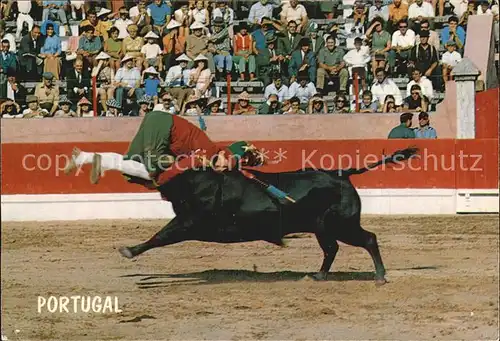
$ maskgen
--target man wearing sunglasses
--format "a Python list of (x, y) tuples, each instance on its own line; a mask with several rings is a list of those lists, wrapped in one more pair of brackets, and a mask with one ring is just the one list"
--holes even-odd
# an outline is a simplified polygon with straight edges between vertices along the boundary
[(423, 139), (435, 139), (437, 138), (437, 134), (436, 130), (432, 127), (430, 126), (430, 122), (428, 113), (426, 112), (421, 112), (418, 117), (419, 119), (419, 127), (418, 127), (414, 129), (415, 135), (416, 138)]
[(399, 74), (406, 74), (406, 63), (410, 54), (410, 50), (415, 46), (415, 32), (408, 28), (408, 22), (405, 20), (401, 20), (398, 24), (398, 29), (400, 30), (394, 32), (392, 36), (392, 50), (394, 54), (395, 52), (396, 66)]

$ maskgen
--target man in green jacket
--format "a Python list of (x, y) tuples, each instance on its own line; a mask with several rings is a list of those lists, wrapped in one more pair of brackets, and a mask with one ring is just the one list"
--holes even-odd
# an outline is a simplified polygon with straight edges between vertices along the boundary
[(388, 138), (391, 139), (402, 139), (415, 138), (415, 134), (413, 129), (411, 129), (413, 114), (411, 113), (403, 113), (400, 117), (400, 125), (397, 126), (390, 131)]

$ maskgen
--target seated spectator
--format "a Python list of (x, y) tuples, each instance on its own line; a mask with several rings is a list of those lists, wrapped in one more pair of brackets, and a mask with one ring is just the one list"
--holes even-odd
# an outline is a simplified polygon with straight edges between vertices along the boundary
[(97, 14), (98, 22), (95, 28), (95, 35), (101, 37), (103, 42), (105, 42), (109, 37), (109, 30), (113, 27), (113, 23), (111, 20), (115, 14), (116, 13), (111, 13), (111, 10), (105, 8), (101, 8), (101, 9)]
[(8, 96), (6, 92), (7, 90), (8, 74), (9, 70), (13, 71), (17, 71), (17, 59), (15, 54), (9, 51), (10, 44), (8, 40), (4, 39), (1, 43), (0, 64), (0, 98), (4, 98)]
[(108, 111), (106, 103), (108, 99), (113, 98), (115, 89), (113, 85), (114, 81), (114, 73), (110, 65), (110, 56), (104, 52), (102, 52), (95, 58), (101, 65), (97, 75), (97, 81), (98, 87), (97, 91), (104, 112)]
[(437, 68), (439, 61), (439, 54), (437, 50), (432, 46), (428, 44), (429, 35), (429, 31), (422, 31), (420, 37), (421, 42), (413, 47), (410, 52), (408, 66), (408, 71), (411, 75), (414, 69), (418, 70), (429, 79), (437, 70)]
[(140, 36), (144, 36), (153, 29), (150, 9), (147, 8), (147, 0), (139, 0), (136, 6), (132, 7), (129, 12), (130, 19), (132, 20), (134, 25), (136, 25), (136, 29)]
[(278, 100), (278, 96), (276, 94), (272, 93), (267, 97), (269, 99), (261, 105), (258, 109), (257, 114), (265, 114), (263, 115), (272, 114), (280, 114), (281, 112), (281, 104)]
[(200, 116), (202, 115), (201, 102), (199, 97), (194, 94), (192, 94), (185, 103), (180, 114), (182, 116)]
[(449, 0), (449, 2), (453, 7), (453, 12), (458, 18), (462, 18), (465, 15), (472, 14), (470, 15), (475, 15), (475, 3), (471, 1), (467, 0)]
[(176, 64), (175, 59), (176, 57), (185, 53), (186, 37), (179, 34), (179, 29), (182, 25), (175, 20), (171, 20), (167, 26), (168, 33), (163, 37), (163, 63), (166, 71)]
[(193, 60), (200, 54), (204, 55), (208, 52), (207, 48), (208, 42), (207, 37), (203, 35), (203, 31), (204, 27), (202, 24), (196, 22), (190, 26), (191, 30), (191, 34), (187, 37), (186, 42), (186, 54), (191, 60), (189, 67), (193, 64)]
[(9, 41), (9, 51), (15, 53), (16, 53), (17, 49), (16, 41), (15, 36), (9, 33), (5, 33), (6, 24), (4, 20), (0, 20), (0, 41), (7, 40)]
[(61, 55), (62, 51), (61, 40), (56, 33), (52, 24), (48, 24), (46, 32), (47, 32), (47, 36), (45, 38), (44, 43), (40, 50), (40, 55), (44, 60), (44, 72), (51, 72), (56, 80), (60, 80), (61, 64)]
[(378, 101), (382, 103), (385, 99), (388, 94), (394, 96), (396, 105), (402, 105), (402, 98), (401, 93), (398, 86), (394, 82), (392, 79), (388, 78), (385, 70), (381, 68), (376, 70), (376, 79), (375, 83), (371, 86), (371, 91), (373, 95)]
[(403, 107), (405, 111), (420, 112), (424, 111), (424, 112), (428, 110), (429, 101), (427, 97), (421, 93), (421, 89), (419, 85), (416, 84), (411, 87), (411, 92), (410, 96), (406, 97), (404, 101)]
[(153, 30), (161, 36), (163, 35), (167, 25), (171, 19), (172, 11), (170, 5), (166, 3), (162, 0), (155, 0), (146, 8), (148, 8), (153, 24)]
[(19, 104), (14, 101), (10, 99), (6, 99), (8, 100), (4, 100), (0, 106), (0, 117), (3, 118), (23, 118), (23, 115), (20, 108)]
[(160, 110), (164, 111), (173, 115), (175, 115), (179, 114), (180, 110), (179, 105), (177, 105), (177, 101), (176, 100), (172, 98), (171, 94), (168, 92), (163, 92), (160, 96), (159, 100), (159, 104), (155, 105), (153, 110)]
[(361, 79), (362, 89), (365, 90), (367, 89), (366, 80), (366, 67), (367, 63), (371, 61), (370, 51), (369, 47), (363, 46), (362, 39), (358, 37), (355, 39), (354, 44), (355, 48), (351, 50), (346, 54), (344, 55), (343, 59), (347, 66), (353, 67), (351, 71), (353, 76), (353, 78), (355, 74)]
[(366, 37), (371, 43), (371, 52), (372, 56), (371, 69), (372, 74), (375, 76), (375, 70), (378, 68), (383, 68), (387, 70), (386, 60), (387, 61), (392, 71), (395, 65), (394, 54), (390, 53), (391, 49), (391, 36), (388, 32), (383, 29), (384, 23), (378, 16), (373, 21), (369, 27), (366, 32)]
[(291, 62), (292, 54), (299, 46), (299, 44), (302, 40), (303, 37), (297, 31), (297, 25), (295, 21), (290, 21), (287, 26), (286, 30), (279, 31), (278, 48), (281, 54), (284, 58), (284, 71), (287, 72), (286, 76), (292, 77), (289, 73), (291, 71), (288, 65)]
[(434, 94), (433, 86), (431, 81), (426, 77), (422, 76), (421, 72), (417, 69), (415, 69), (412, 73), (412, 80), (408, 83), (407, 88), (407, 94), (410, 93), (412, 86), (416, 84), (420, 86), (421, 89), (423, 94), (427, 97), (429, 101), (433, 98)]
[(73, 63), (73, 68), (69, 68), (67, 71), (66, 78), (67, 89), (66, 89), (69, 100), (76, 104), (81, 99), (84, 97), (91, 97), (91, 77), (89, 72), (85, 67), (82, 59), (77, 58)]
[(102, 44), (100, 38), (94, 36), (95, 29), (92, 26), (88, 25), (82, 28), (83, 34), (79, 41), (79, 44), (77, 52), (78, 55), (81, 56), (86, 64), (86, 67), (93, 67), (96, 65), (95, 58), (100, 52), (102, 48)]
[(281, 76), (279, 73), (276, 72), (271, 75), (272, 77), (273, 83), (269, 84), (265, 89), (264, 94), (264, 98), (269, 98), (271, 94), (274, 94), (278, 96), (279, 102), (283, 102), (291, 97), (290, 95), (289, 97), (289, 89), (287, 86), (283, 84)]
[(418, 117), (419, 119), (419, 127), (418, 127), (414, 129), (415, 137), (415, 138), (424, 139), (435, 139), (437, 138), (437, 134), (436, 130), (432, 127), (430, 126), (430, 122), (428, 113), (426, 112), (420, 112)]
[(316, 59), (314, 53), (310, 49), (310, 42), (308, 38), (303, 38), (299, 44), (299, 49), (292, 53), (288, 68), (288, 72), (290, 77), (290, 82), (295, 81), (299, 73), (306, 71), (311, 82), (314, 82), (316, 77)]
[(113, 27), (108, 31), (109, 38), (105, 41), (104, 46), (104, 51), (109, 57), (109, 62), (110, 66), (115, 73), (119, 69), (120, 65), (120, 61), (123, 55), (122, 50), (122, 42), (118, 39), (119, 31), (117, 27)]
[(348, 100), (346, 96), (342, 95), (337, 95), (334, 100), (334, 113), (349, 113), (350, 111)]
[(60, 98), (59, 103), (60, 109), (55, 112), (54, 117), (77, 117), (77, 113), (70, 108), (73, 104), (65, 95), (61, 95)]
[(328, 112), (328, 108), (327, 104), (325, 100), (320, 94), (315, 94), (309, 101), (308, 109), (307, 113), (310, 114), (327, 114)]
[(130, 56), (134, 58), (136, 67), (141, 71), (143, 64), (143, 60), (141, 51), (144, 44), (144, 39), (138, 35), (138, 25), (134, 24), (128, 27), (129, 36), (125, 38), (122, 42), (122, 54)]
[(420, 25), (423, 20), (433, 21), (435, 14), (435, 10), (432, 4), (423, 0), (416, 0), (409, 6), (408, 13), (409, 22), (413, 30), (418, 29)]
[(97, 30), (99, 22), (95, 8), (90, 8), (87, 12), (87, 19), (82, 21), (79, 26), (80, 34), (84, 34), (84, 29), (86, 26), (90, 26), (94, 28), (93, 35), (98, 36), (99, 36), (99, 32)]
[(30, 14), (32, 7), (31, 1), (17, 1), (18, 13), (16, 25), (17, 26), (16, 35), (16, 40), (20, 40), (23, 29), (25, 22), (28, 26), (28, 31), (32, 31), (34, 24), (34, 20)]
[(362, 100), (360, 104), (360, 113), (374, 113), (378, 111), (379, 107), (379, 103), (376, 99), (374, 102), (373, 97), (371, 91), (367, 90), (363, 92), (362, 96)]
[(240, 32), (235, 35), (233, 43), (234, 55), (233, 59), (236, 66), (238, 64), (238, 70), (240, 74), (240, 81), (244, 81), (247, 67), (247, 63), (249, 69), (250, 81), (256, 80), (256, 62), (255, 57), (252, 53), (253, 41), (252, 36), (248, 34), (247, 25), (244, 21), (240, 26)]
[(413, 114), (411, 113), (404, 113), (400, 115), (400, 125), (399, 125), (391, 130), (388, 136), (389, 139), (411, 139), (415, 138), (415, 134), (413, 129), (411, 129), (412, 123)]
[(396, 60), (396, 66), (398, 74), (403, 75), (407, 73), (407, 62), (410, 55), (410, 51), (415, 45), (415, 35), (414, 31), (408, 28), (408, 24), (405, 20), (400, 21), (398, 26), (399, 30), (394, 32), (392, 36), (391, 48)]
[(43, 45), (41, 37), (40, 26), (34, 25), (30, 33), (25, 36), (21, 39), (19, 51), (19, 63), (22, 71), (23, 79), (27, 81), (32, 80), (39, 80), (42, 73), (43, 67), (42, 68), (43, 60), (39, 56), (42, 45)]
[[(268, 34), (265, 39), (266, 39), (267, 48), (253, 52), (258, 54), (256, 54), (256, 58), (257, 70), (258, 78), (261, 79), (266, 87), (272, 82), (271, 75), (276, 74), (281, 75), (282, 64), (284, 60), (284, 56), (280, 55), (280, 54), (276, 47), (277, 37), (273, 34)], [(255, 47), (255, 41), (254, 44)]]
[[(119, 31), (118, 37), (117, 40), (122, 40), (128, 36), (129, 34), (127, 30), (128, 26), (134, 23), (129, 17), (129, 11), (125, 8), (127, 7), (121, 7), (119, 10), (119, 16), (114, 22), (114, 27), (118, 29)], [(111, 33), (109, 33), (109, 36), (111, 36)]]
[(134, 67), (133, 57), (127, 54), (122, 60), (122, 66), (117, 72), (115, 76), (115, 81), (114, 86), (116, 87), (115, 98), (118, 103), (123, 108), (124, 99), (129, 99), (135, 97), (136, 99), (140, 98), (144, 95), (144, 91), (140, 88), (141, 76), (140, 72), (138, 68)]
[(290, 98), (295, 97), (299, 98), (301, 105), (302, 110), (307, 110), (308, 105), (309, 101), (317, 92), (314, 83), (310, 81), (306, 70), (299, 72), (297, 80), (293, 82), (290, 86), (288, 91), (288, 95)]
[[(188, 64), (191, 60), (186, 56), (188, 55), (183, 54), (176, 59), (178, 65), (169, 68), (165, 81), (165, 85), (169, 88), (170, 94), (175, 98), (181, 107), (185, 101), (192, 92), (192, 89), (187, 87), (189, 86), (191, 70), (187, 68)], [(193, 83), (193, 87), (196, 85)]]
[[(77, 117), (94, 117), (94, 112), (91, 108), (91, 103), (86, 97), (82, 97), (77, 104)], [(107, 104), (108, 108), (109, 106), (109, 101)]]
[(325, 39), (318, 34), (318, 28), (317, 24), (313, 23), (307, 30), (307, 33), (309, 37), (310, 41), (311, 44), (310, 49), (314, 54), (314, 55), (316, 59), (319, 53), (325, 46)]
[(387, 95), (385, 98), (384, 104), (381, 112), (386, 113), (393, 113), (398, 111), (398, 106), (396, 106), (394, 96), (390, 95)]
[(142, 56), (141, 56), (144, 60), (144, 65), (143, 63), (144, 68), (153, 67), (157, 68), (161, 73), (163, 70), (163, 64), (162, 51), (160, 47), (157, 43), (159, 36), (152, 32), (149, 32), (145, 37), (146, 44), (142, 46), (141, 51)]
[(16, 76), (16, 70), (12, 69), (8, 69), (7, 72), (6, 94), (5, 98), (7, 98), (11, 100), (24, 106), (27, 93), (27, 91), (25, 87), (17, 81)]
[[(192, 23), (196, 22), (200, 23), (206, 27), (210, 25), (210, 17), (208, 7), (209, 3), (202, 0), (198, 0), (195, 4), (195, 7), (189, 10), (188, 14), (189, 18), (189, 25), (194, 24)], [(217, 15), (222, 17), (222, 13), (219, 15)]]
[(289, 102), (290, 102), (289, 109), (283, 112), (283, 114), (305, 114), (305, 112), (301, 107), (301, 102), (299, 98), (297, 97), (292, 97)]
[(145, 95), (136, 102), (139, 104), (139, 109), (138, 116), (140, 117), (144, 117), (148, 113), (152, 110), (150, 110), (152, 103), (153, 105), (153, 101), (150, 96)]
[(318, 58), (318, 64), (316, 85), (318, 92), (323, 93), (325, 92), (325, 77), (330, 81), (334, 80), (338, 78), (340, 82), (340, 92), (346, 92), (349, 75), (344, 63), (343, 58), (345, 54), (343, 50), (335, 45), (335, 40), (333, 36), (329, 36), (326, 41), (326, 47), (320, 51)]
[(12, 18), (12, 9), (14, 2), (14, 0), (2, 0), (0, 4), (0, 18), (5, 18), (8, 20)]
[(249, 12), (248, 21), (251, 25), (260, 25), (263, 18), (269, 18), (273, 17), (273, 12), (274, 8), (279, 8), (280, 4), (276, 4), (271, 0), (261, 0), (252, 5)]
[(455, 41), (458, 49), (460, 51), (464, 48), (466, 36), (466, 33), (464, 29), (458, 25), (459, 19), (455, 16), (451, 16), (448, 20), (448, 26), (444, 27), (441, 31), (441, 44), (444, 45), (451, 40)]
[(392, 32), (397, 29), (397, 28), (401, 20), (407, 20), (408, 16), (408, 10), (409, 8), (407, 3), (400, 0), (393, 0), (393, 3), (388, 6), (389, 12), (388, 32)]
[(462, 60), (462, 56), (456, 50), (455, 52), (456, 45), (455, 41), (449, 41), (446, 45), (447, 50), (442, 56), (441, 62), (442, 64), (442, 71), (444, 83), (451, 79), (451, 72), (456, 65)]
[(189, 76), (189, 82), (188, 86), (195, 88), (195, 94), (200, 97), (210, 97), (210, 92), (209, 90), (212, 83), (213, 77), (211, 72), (208, 66), (208, 60), (205, 56), (200, 54), (194, 60), (195, 64), (195, 68), (192, 69)]
[(119, 102), (112, 98), (111, 98), (107, 100), (106, 105), (108, 109), (108, 110), (105, 115), (108, 117), (119, 117), (123, 116), (122, 110), (121, 112), (122, 107)]
[(217, 7), (213, 8), (212, 15), (212, 21), (218, 17), (222, 17), (224, 24), (228, 29), (229, 38), (233, 39), (234, 35), (233, 27), (234, 21), (234, 11), (229, 5), (230, 0), (217, 0)]
[(250, 106), (249, 101), (250, 101), (249, 94), (245, 91), (238, 96), (238, 103), (235, 104), (232, 114), (235, 115), (252, 115), (256, 114), (256, 110), (251, 104)]
[(84, 0), (70, 0), (70, 7), (72, 18), (73, 20), (77, 20), (77, 12), (80, 16), (83, 21), (86, 17), (86, 13), (85, 2)]
[(49, 116), (53, 116), (58, 108), (59, 94), (59, 87), (53, 84), (54, 74), (47, 72), (42, 75), (43, 78), (42, 83), (38, 84), (35, 88), (34, 94), (36, 98), (37, 105), (38, 107), (38, 102), (41, 108), (46, 110), (49, 112)]
[(39, 104), (39, 102), (37, 96), (33, 95), (28, 95), (26, 99), (26, 102), (28, 106), (28, 108), (23, 111), (23, 118), (43, 118), (49, 116), (53, 116), (47, 110), (42, 108)]
[(213, 98), (213, 97), (208, 100), (204, 114), (207, 115), (214, 116), (225, 115), (221, 107), (222, 101), (220, 98)]
[(297, 32), (303, 32), (307, 26), (309, 20), (307, 12), (304, 6), (300, 4), (298, 4), (298, 0), (290, 0), (289, 6), (283, 6), (283, 8), (280, 15), (281, 21), (284, 25), (291, 21), (295, 21), (298, 26), (297, 28)]
[(57, 20), (63, 24), (65, 28), (66, 35), (71, 35), (71, 31), (68, 20), (66, 15), (65, 8), (67, 5), (67, 1), (61, 0), (43, 0), (43, 8), (42, 21), (46, 21), (51, 17), (57, 18)]
[[(428, 44), (432, 46), (438, 51), (440, 50), (440, 39), (439, 34), (435, 31), (430, 29), (430, 25), (429, 21), (425, 19), (421, 21), (420, 26), (419, 32), (427, 31), (429, 34), (428, 40)], [(420, 34), (417, 34), (415, 40), (417, 45), (421, 43), (420, 36)]]
[(141, 83), (144, 85), (145, 95), (153, 99), (155, 106), (158, 102), (158, 94), (162, 80), (159, 73), (157, 72), (155, 68), (151, 66), (143, 72)]
[(214, 61), (221, 80), (225, 80), (224, 70), (227, 74), (231, 74), (233, 62), (231, 52), (231, 44), (229, 36), (228, 29), (224, 27), (224, 22), (222, 17), (217, 17), (212, 21), (213, 27), (213, 34), (208, 39), (209, 42), (214, 42), (216, 49), (216, 53), (214, 56)]
[(373, 5), (369, 8), (368, 15), (368, 21), (372, 22), (375, 18), (378, 18), (386, 22), (389, 20), (389, 7), (383, 5), (383, 1), (381, 0), (374, 0)]

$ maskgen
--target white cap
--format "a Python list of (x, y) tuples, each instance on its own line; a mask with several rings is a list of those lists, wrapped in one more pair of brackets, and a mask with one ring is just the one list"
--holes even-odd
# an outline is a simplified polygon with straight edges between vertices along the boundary
[(125, 55), (121, 61), (121, 63), (123, 63), (129, 60), (133, 60), (134, 58), (134, 57), (128, 54), (126, 55)]
[(153, 32), (151, 31), (144, 37), (146, 39), (150, 38), (157, 39), (160, 37)]
[(182, 26), (181, 23), (180, 23), (175, 20), (171, 20), (167, 26), (166, 28), (169, 29), (171, 29)]
[(150, 66), (152, 67), (147, 68), (144, 72), (146, 73), (155, 74), (159, 74), (154, 67)]
[(101, 8), (101, 10), (97, 13), (97, 17), (101, 17), (100, 16), (108, 14), (112, 12), (111, 10), (105, 8)]
[(189, 62), (192, 60), (185, 54), (183, 54), (177, 58), (176, 57), (176, 61), (180, 62), (183, 61)]
[(199, 54), (194, 60), (194, 61), (198, 61), (202, 60), (204, 61), (208, 61), (208, 58), (203, 55), (204, 54)]
[(198, 22), (194, 22), (190, 27), (191, 30), (200, 29), (204, 29), (205, 27), (204, 25)]
[(107, 53), (103, 52), (102, 52), (98, 54), (96, 58), (96, 60), (102, 60), (109, 59), (110, 57)]

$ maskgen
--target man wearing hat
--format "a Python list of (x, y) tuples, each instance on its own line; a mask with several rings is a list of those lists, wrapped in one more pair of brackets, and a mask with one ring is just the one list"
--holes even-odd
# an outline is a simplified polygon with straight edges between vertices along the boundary
[(252, 115), (256, 114), (256, 108), (249, 104), (250, 100), (249, 94), (245, 91), (238, 96), (238, 102), (234, 107), (232, 113), (234, 115)]
[(88, 153), (75, 148), (73, 152), (73, 157), (65, 169), (65, 173), (68, 174), (84, 164), (92, 163), (91, 183), (95, 184), (99, 181), (102, 172), (106, 170), (118, 170), (128, 177), (129, 181), (138, 183), (141, 179), (153, 182), (150, 187), (157, 187), (167, 182), (177, 175), (189, 169), (212, 166), (220, 172), (228, 168), (234, 169), (239, 164), (251, 166), (261, 164), (263, 160), (256, 148), (243, 141), (236, 142), (224, 148), (219, 147), (209, 139), (205, 132), (180, 116), (167, 114), (161, 111), (152, 111), (145, 116), (137, 133), (130, 145), (128, 151), (124, 156), (114, 153)]
[(159, 36), (153, 32), (149, 32), (144, 38), (147, 43), (142, 46), (141, 51), (142, 55), (145, 57), (144, 64), (144, 68), (149, 68), (147, 67), (153, 66), (157, 68), (160, 72), (163, 71), (163, 60), (161, 55), (162, 51), (160, 47), (157, 43)]
[(34, 94), (37, 98), (39, 102), (41, 108), (46, 109), (49, 113), (50, 116), (53, 116), (56, 111), (58, 107), (59, 97), (59, 87), (53, 84), (53, 80), (54, 78), (53, 74), (49, 72), (46, 72), (42, 74), (43, 80), (41, 84), (38, 84), (35, 88)]
[(91, 85), (91, 79), (89, 71), (84, 67), (84, 62), (80, 59), (75, 59), (73, 63), (73, 68), (68, 68), (66, 75), (66, 79), (68, 99), (72, 101), (75, 105), (81, 98), (89, 96), (89, 94), (92, 88)]
[(188, 88), (190, 73), (191, 69), (188, 69), (188, 65), (191, 61), (186, 54), (183, 54), (177, 58), (178, 65), (171, 67), (168, 71), (167, 75), (165, 79), (165, 83), (173, 97), (175, 97), (178, 103), (181, 107), (187, 98), (192, 92), (192, 88)]
[(264, 86), (268, 86), (272, 81), (271, 76), (274, 73), (281, 74), (282, 64), (284, 60), (284, 56), (279, 53), (280, 51), (277, 50), (277, 36), (273, 33), (271, 33), (266, 36), (266, 40), (267, 48), (260, 50), (258, 55), (256, 59), (257, 63), (258, 78), (262, 80), (264, 84)]
[(232, 63), (231, 46), (228, 32), (228, 28), (224, 26), (224, 21), (222, 17), (218, 17), (213, 20), (213, 35), (207, 41), (214, 43), (216, 51), (214, 56), (214, 60), (218, 72), (220, 77), (225, 81), (225, 74), (222, 74), (225, 70), (227, 74), (231, 74), (233, 62)]
[(166, 70), (176, 64), (175, 59), (178, 56), (182, 55), (185, 51), (186, 37), (179, 35), (179, 29), (181, 26), (181, 24), (175, 20), (171, 19), (167, 26), (168, 33), (163, 37), (163, 63)]
[(248, 64), (250, 76), (250, 81), (256, 80), (256, 62), (255, 57), (253, 54), (253, 41), (252, 37), (248, 32), (248, 28), (246, 23), (242, 22), (239, 27), (240, 32), (235, 35), (233, 44), (234, 52), (234, 56), (233, 58), (234, 62), (238, 67), (240, 74), (240, 80), (244, 81), (245, 79), (246, 65)]
[(439, 61), (439, 54), (437, 50), (432, 46), (428, 43), (429, 37), (429, 31), (421, 31), (420, 34), (420, 44), (415, 45), (410, 51), (408, 69), (409, 76), (415, 68), (419, 70), (424, 75), (428, 78), (436, 71)]
[[(195, 21), (190, 27), (192, 34), (189, 35), (186, 40), (186, 54), (192, 61), (200, 54), (206, 54), (207, 52), (208, 39), (203, 34), (204, 25)], [(187, 66), (192, 67), (192, 62)]]
[(129, 99), (134, 97), (137, 98), (141, 98), (144, 94), (144, 89), (140, 88), (141, 82), (141, 75), (139, 70), (134, 67), (134, 58), (130, 55), (125, 55), (121, 62), (121, 68), (117, 72), (115, 76), (115, 81), (114, 86), (116, 87), (115, 98), (118, 103), (123, 107), (124, 99), (128, 98)]
[(429, 114), (426, 112), (420, 112), (418, 117), (419, 119), (419, 127), (415, 128), (414, 130), (415, 134), (415, 138), (424, 139), (435, 139), (437, 138), (437, 134), (436, 129), (430, 126)]
[(39, 104), (38, 97), (34, 95), (28, 95), (26, 99), (26, 103), (28, 107), (28, 108), (23, 111), (23, 118), (41, 118), (49, 116), (51, 116), (54, 114), (50, 114), (47, 110), (42, 108)]
[(303, 71), (307, 71), (309, 75), (309, 80), (314, 83), (316, 76), (316, 59), (313, 52), (310, 49), (310, 42), (308, 38), (302, 38), (299, 44), (300, 49), (297, 50), (292, 53), (288, 68), (288, 72), (291, 79), (291, 83), (296, 79), (299, 72)]

